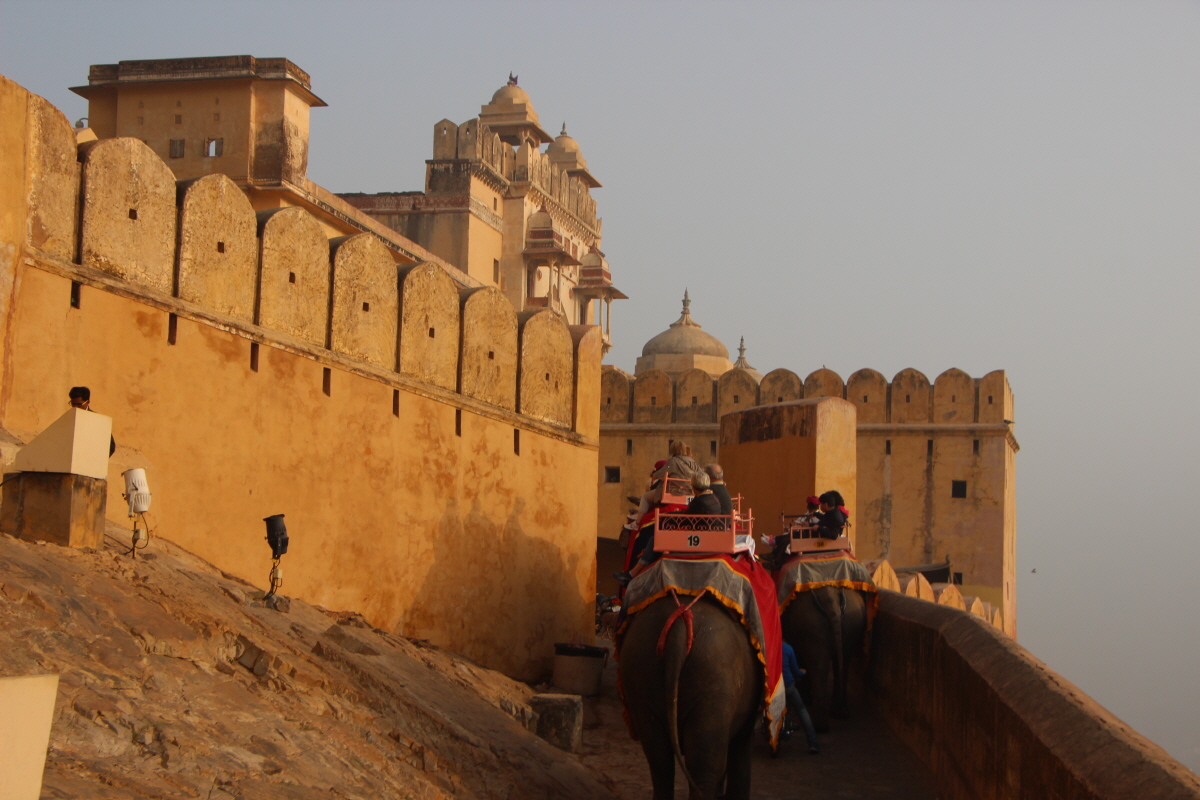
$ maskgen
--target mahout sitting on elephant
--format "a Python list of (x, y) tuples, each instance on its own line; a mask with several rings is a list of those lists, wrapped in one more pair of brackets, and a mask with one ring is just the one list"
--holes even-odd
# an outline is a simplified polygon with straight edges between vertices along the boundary
[[(620, 641), (619, 672), (622, 691), (632, 728), (641, 743), (651, 771), (654, 800), (673, 800), (676, 762), (690, 785), (689, 800), (716, 800), (723, 785), (725, 800), (747, 800), (750, 795), (752, 738), (762, 708), (763, 674), (745, 626), (728, 610), (709, 595), (679, 597), (672, 592), (637, 612), (629, 621)], [(678, 618), (684, 606), (690, 606), (691, 623)]]

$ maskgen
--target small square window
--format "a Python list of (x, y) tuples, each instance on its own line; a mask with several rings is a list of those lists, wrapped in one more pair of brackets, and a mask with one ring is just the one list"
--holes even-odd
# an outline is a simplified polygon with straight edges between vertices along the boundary
[(691, 400), (691, 404), (693, 405), (697, 405), (698, 403), (698, 396), (692, 396)]
[(362, 305), (362, 309), (365, 313), (370, 311), (370, 303), (368, 302), (363, 302)]
[(178, 114), (174, 117), (175, 124), (181, 124), (182, 122), (182, 115)]
[(733, 396), (733, 400), (734, 404), (738, 404), (740, 400), (740, 396), (736, 394)]
[(169, 158), (180, 158), (184, 157), (185, 151), (185, 139), (171, 139), (169, 142)]
[(621, 483), (621, 471), (619, 466), (605, 466), (605, 483)]
[(657, 402), (657, 400), (656, 396), (652, 396), (650, 399), (650, 405), (652, 406), (656, 406)]
[(130, 208), (128, 212), (128, 219), (136, 221), (138, 218), (138, 212), (136, 208)]
[(225, 253), (226, 250), (224, 241), (218, 241), (216, 245), (216, 249), (218, 253)]
[(952, 480), (952, 490), (951, 494), (952, 498), (967, 498), (967, 481)]
[(296, 283), (296, 274), (293, 272), (289, 272), (289, 283), (294, 284)]
[(213, 139), (205, 139), (204, 152), (205, 157), (217, 157), (223, 155), (223, 138), (217, 138)]

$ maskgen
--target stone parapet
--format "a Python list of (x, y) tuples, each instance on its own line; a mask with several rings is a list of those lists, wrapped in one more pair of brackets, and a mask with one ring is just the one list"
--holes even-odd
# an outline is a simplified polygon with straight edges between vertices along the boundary
[(874, 628), (870, 676), (880, 712), (889, 726), (932, 771), (946, 800), (1013, 800), (1036, 797), (1071, 798), (1075, 800), (1124, 800), (1128, 798), (1195, 800), (1200, 797), (1200, 778), (1128, 726), (1002, 633), (966, 611), (881, 590)]

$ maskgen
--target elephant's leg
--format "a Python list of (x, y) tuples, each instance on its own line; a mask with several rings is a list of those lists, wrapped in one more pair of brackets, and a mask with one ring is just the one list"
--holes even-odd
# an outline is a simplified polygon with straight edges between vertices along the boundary
[(643, 750), (650, 768), (653, 791), (653, 800), (674, 800), (675, 765), (676, 765), (674, 752), (670, 742), (665, 735), (648, 737), (643, 735), (641, 742)]
[(681, 749), (694, 785), (689, 787), (689, 800), (715, 800), (719, 795), (719, 791), (726, 774), (727, 764), (727, 743), (728, 731), (712, 725), (681, 730)]
[(806, 664), (807, 674), (812, 702), (808, 705), (816, 730), (820, 732), (828, 732), (833, 690), (833, 660), (828, 650), (824, 648), (810, 654)]
[(842, 638), (843, 650), (841, 662), (842, 668), (836, 678), (835, 695), (834, 699), (836, 715), (843, 718), (849, 716), (848, 695), (848, 687), (852, 665), (859, 663), (866, 631), (866, 601), (860, 592), (846, 589), (842, 591), (846, 602), (841, 617), (843, 634)]
[(730, 741), (727, 760), (727, 774), (725, 800), (749, 800), (751, 783), (751, 763), (754, 729), (757, 716), (753, 714)]

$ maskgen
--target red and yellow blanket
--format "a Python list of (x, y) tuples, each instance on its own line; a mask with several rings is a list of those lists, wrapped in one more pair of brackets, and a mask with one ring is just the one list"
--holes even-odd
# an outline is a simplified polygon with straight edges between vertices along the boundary
[(673, 591), (679, 596), (708, 593), (733, 613), (746, 629), (762, 670), (764, 685), (764, 711), (767, 717), (773, 749), (777, 744), (786, 703), (782, 675), (782, 638), (776, 595), (776, 586), (769, 573), (753, 558), (714, 554), (701, 556), (671, 556), (661, 558), (629, 584), (624, 600), (628, 619), (657, 600), (669, 595)]

